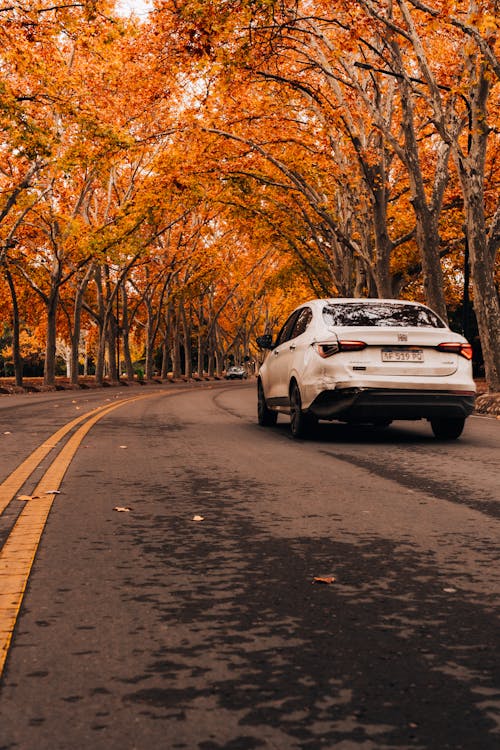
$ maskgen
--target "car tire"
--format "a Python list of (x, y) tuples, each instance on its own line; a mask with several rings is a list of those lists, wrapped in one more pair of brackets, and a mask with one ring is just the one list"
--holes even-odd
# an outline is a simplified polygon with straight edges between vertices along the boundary
[(313, 415), (302, 410), (302, 405), (299, 387), (297, 383), (293, 381), (290, 387), (290, 428), (292, 436), (297, 439), (310, 437), (317, 425), (317, 420)]
[(273, 426), (276, 424), (278, 416), (277, 412), (270, 410), (267, 405), (261, 381), (259, 379), (258, 384), (258, 402), (257, 406), (258, 414), (258, 424), (262, 426)]
[(438, 439), (449, 440), (457, 439), (462, 433), (465, 423), (465, 418), (459, 417), (461, 418), (443, 418), (430, 420), (431, 422), (431, 427), (435, 437)]

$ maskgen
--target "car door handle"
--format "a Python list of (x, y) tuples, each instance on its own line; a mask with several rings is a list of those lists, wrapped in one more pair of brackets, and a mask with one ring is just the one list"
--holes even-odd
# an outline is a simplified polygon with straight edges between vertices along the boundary
[(279, 354), (279, 350), (274, 350), (273, 352), (274, 356), (278, 356)]
[(296, 345), (292, 345), (294, 344), (290, 345), (289, 349), (291, 350), (295, 350), (296, 349)]

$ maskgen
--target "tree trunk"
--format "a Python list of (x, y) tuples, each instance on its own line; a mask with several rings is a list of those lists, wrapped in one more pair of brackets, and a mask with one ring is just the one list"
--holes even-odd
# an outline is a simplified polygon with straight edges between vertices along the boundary
[(116, 318), (114, 314), (110, 313), (107, 319), (107, 330), (106, 337), (108, 357), (109, 378), (111, 382), (116, 383), (119, 381), (117, 365), (117, 342), (118, 330)]
[(135, 375), (130, 350), (130, 343), (129, 339), (130, 329), (128, 313), (128, 297), (124, 284), (122, 290), (122, 320), (123, 342), (123, 354), (126, 372), (126, 376), (129, 381), (133, 381)]
[(178, 321), (173, 314), (173, 310), (171, 310), (171, 318), (172, 322), (171, 329), (171, 350), (172, 368), (173, 378), (176, 379), (181, 376), (180, 351), (180, 342)]
[(392, 295), (392, 279), (390, 271), (390, 261), (393, 248), (393, 244), (388, 234), (387, 221), (387, 204), (385, 180), (385, 175), (381, 169), (377, 168), (375, 176), (370, 185), (371, 192), (373, 197), (373, 203), (372, 207), (375, 244), (375, 277), (378, 296), (381, 298), (390, 298)]
[(210, 339), (208, 342), (208, 361), (207, 365), (208, 377), (213, 378), (215, 374), (215, 361), (214, 350), (213, 337), (210, 337)]
[(12, 341), (13, 361), (16, 387), (23, 387), (23, 363), (20, 348), (20, 324), (18, 303), (16, 291), (13, 278), (6, 264), (4, 266), (4, 271), (10, 291), (12, 303), (12, 332), (13, 336)]
[(223, 359), (223, 355), (219, 346), (218, 327), (217, 322), (214, 327), (213, 344), (214, 349), (213, 351), (215, 363), (215, 376), (220, 378), (222, 375), (223, 366), (224, 364)]
[(146, 340), (144, 372), (146, 380), (151, 380), (153, 373), (153, 349), (154, 341), (153, 343), (154, 336), (153, 332), (154, 322), (154, 318), (152, 308), (152, 303), (151, 298), (147, 297), (145, 300), (146, 310), (146, 321), (145, 336)]
[(99, 337), (96, 361), (95, 370), (95, 379), (97, 385), (102, 385), (104, 380), (105, 352), (105, 341), (106, 343), (105, 331), (107, 323), (104, 300), (102, 280), (102, 270), (99, 266), (95, 272), (94, 278), (96, 285), (97, 301), (98, 313), (97, 317), (99, 326)]
[(91, 265), (87, 271), (81, 283), (77, 288), (74, 303), (74, 315), (71, 336), (70, 376), (70, 382), (74, 385), (78, 384), (79, 372), (80, 339), (81, 335), (81, 319), (83, 302), (86, 290), (92, 274), (94, 270)]
[(169, 370), (169, 358), (168, 335), (166, 334), (163, 339), (162, 344), (162, 353), (161, 374), (160, 376), (162, 380), (167, 379)]
[(217, 348), (214, 352), (215, 366), (215, 376), (218, 378), (222, 377), (223, 363), (223, 357), (218, 349)]
[(162, 337), (162, 353), (161, 376), (161, 380), (167, 379), (169, 371), (169, 365), (170, 361), (169, 350), (170, 314), (170, 304), (167, 308), (164, 318), (164, 329)]
[(191, 344), (191, 326), (186, 315), (184, 304), (180, 304), (179, 315), (182, 325), (184, 348), (184, 374), (188, 379), (192, 379), (192, 367)]
[(44, 370), (44, 385), (49, 386), (55, 386), (56, 350), (57, 326), (57, 314), (59, 294), (57, 283), (52, 289), (46, 306), (47, 318), (46, 344)]
[(477, 320), (485, 367), (485, 374), (489, 389), (493, 391), (500, 391), (500, 304), (494, 274), (497, 245), (494, 236), (489, 247), (487, 225), (485, 213), (484, 178), (487, 146), (489, 134), (487, 103), (490, 90), (490, 70), (481, 62), (477, 63), (471, 58), (469, 65), (474, 86), (471, 86), (470, 98), (468, 106), (469, 122), (468, 147), (467, 153), (461, 150), (458, 139), (454, 146), (454, 155), (461, 182), (465, 213), (465, 229), (467, 236), (474, 301), (474, 308)]
[(500, 391), (500, 305), (492, 268), (487, 259), (485, 236), (480, 233), (480, 223), (482, 210), (474, 210), (477, 206), (473, 196), (470, 196), (470, 203), (467, 207), (467, 219), (472, 283), (474, 295), (474, 309), (476, 314), (484, 361), (486, 381), (490, 390), (495, 391)]
[[(440, 240), (438, 224), (441, 207), (441, 201), (436, 205), (429, 205), (426, 197), (425, 184), (420, 163), (418, 141), (415, 130), (415, 120), (412, 90), (407, 80), (402, 77), (398, 82), (401, 95), (403, 132), (405, 144), (405, 161), (410, 183), (411, 199), (416, 221), (416, 239), (422, 261), (423, 281), (426, 302), (444, 321), (448, 320), (444, 291), (444, 282), (440, 256)], [(440, 182), (440, 187), (433, 192), (441, 197), (448, 178), (448, 160), (440, 159), (439, 166), (444, 172), (435, 174), (434, 180)], [(399, 47), (394, 44), (395, 58), (400, 61)], [(401, 63), (400, 69), (403, 76), (403, 67)]]
[(467, 158), (463, 156), (457, 159), (463, 192), (466, 218), (465, 228), (468, 243), (473, 294), (473, 305), (477, 320), (485, 368), (485, 375), (490, 391), (500, 391), (500, 303), (494, 275), (494, 254), (490, 253), (487, 240), (487, 231), (484, 208), (484, 187), (481, 170), (477, 168), (481, 158), (481, 144), (476, 143)]
[(204, 365), (205, 355), (204, 340), (203, 336), (200, 332), (198, 335), (197, 356), (197, 368), (199, 377), (203, 377), (204, 373)]

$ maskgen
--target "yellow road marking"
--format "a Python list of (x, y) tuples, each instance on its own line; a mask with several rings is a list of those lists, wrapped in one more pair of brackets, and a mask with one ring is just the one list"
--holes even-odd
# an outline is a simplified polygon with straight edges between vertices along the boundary
[[(52, 435), (25, 459), (0, 485), (0, 514), (4, 511), (6, 507), (36, 468), (46, 456), (68, 432), (80, 423), (84, 421), (94, 414), (98, 413), (109, 408), (110, 404), (106, 404), (78, 417), (63, 426)], [(122, 403), (130, 399), (126, 399), (116, 403)]]
[[(0, 678), (3, 671), (14, 628), (18, 615), (31, 569), (50, 510), (54, 501), (55, 495), (45, 493), (58, 489), (69, 466), (82, 440), (96, 422), (113, 410), (123, 405), (159, 394), (150, 394), (127, 399), (100, 408), (91, 416), (87, 415), (82, 418), (87, 420), (68, 441), (42, 477), (34, 492), (39, 498), (27, 502), (0, 553)], [(83, 419), (79, 418), (57, 432), (50, 440), (51, 445), (60, 432), (60, 438)], [(28, 471), (30, 461), (37, 452), (36, 450), (19, 468), (26, 464), (24, 471)], [(29, 476), (37, 464), (26, 474)], [(48, 440), (39, 450), (48, 445)], [(17, 481), (22, 474), (20, 471)], [(4, 485), (9, 484), (7, 479)]]
[[(108, 405), (102, 406), (69, 422), (57, 431), (28, 457), (0, 486), (0, 514), (43, 459), (70, 430), (81, 422), (87, 420), (68, 441), (42, 477), (33, 494), (39, 499), (29, 500), (20, 514), (6, 542), (0, 552), (0, 679), (4, 668), (13, 633), (32, 566), (49, 513), (56, 495), (47, 493), (59, 488), (66, 472), (82, 440), (96, 422), (113, 410), (125, 404), (159, 395), (157, 392), (125, 399)], [(185, 389), (174, 389), (163, 395), (183, 393)]]

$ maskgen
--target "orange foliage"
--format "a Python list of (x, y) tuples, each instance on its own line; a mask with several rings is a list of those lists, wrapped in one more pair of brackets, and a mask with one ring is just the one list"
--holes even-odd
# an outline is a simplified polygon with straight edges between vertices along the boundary
[[(499, 33), (494, 1), (481, 0), (477, 16), (462, 13), (463, 3), (450, 0), (381, 2), (240, 0), (158, 0), (145, 22), (119, 17), (111, 0), (67, 7), (39, 0), (1, 11), (3, 81), (0, 93), (0, 262), (12, 276), (24, 326), (43, 318), (48, 350), (56, 332), (77, 349), (81, 330), (93, 332), (88, 338), (94, 359), (112, 374), (119, 334), (124, 354), (128, 336), (150, 372), (158, 349), (175, 370), (179, 341), (198, 358), (197, 367), (222, 367), (226, 357), (254, 356), (253, 336), (276, 326), (297, 303), (316, 295), (389, 295), (428, 298), (433, 270), (443, 274), (438, 286), (450, 310), (460, 306), (463, 292), (464, 188), (459, 158), (469, 150), (472, 135), (471, 54), (479, 55), (490, 76), (489, 103), (490, 132), (481, 173), (486, 228), (495, 233), (499, 179), (498, 84)], [(0, 306), (11, 320), (11, 290), (0, 271)]]

